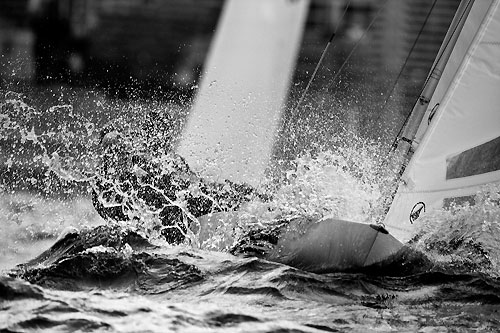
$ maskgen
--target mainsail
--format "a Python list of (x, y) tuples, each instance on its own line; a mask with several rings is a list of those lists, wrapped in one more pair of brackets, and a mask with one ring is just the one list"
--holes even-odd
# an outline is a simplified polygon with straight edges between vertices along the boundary
[[(453, 201), (462, 200), (473, 202), (475, 194), (486, 184), (500, 182), (500, 0), (466, 0), (462, 2), (472, 6), (440, 79), (415, 137), (411, 138), (417, 147), (402, 176), (402, 180), (384, 223), (388, 230), (401, 241), (408, 241), (414, 234), (415, 220), (421, 211), (426, 210), (439, 209)], [(446, 38), (440, 54), (446, 46)]]

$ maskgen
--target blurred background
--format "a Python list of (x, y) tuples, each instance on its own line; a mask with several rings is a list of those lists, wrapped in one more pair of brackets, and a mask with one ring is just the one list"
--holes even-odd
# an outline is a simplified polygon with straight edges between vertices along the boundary
[[(223, 5), (222, 0), (0, 0), (0, 23), (1, 83), (3, 87), (23, 83), (38, 85), (62, 83), (74, 86), (101, 87), (124, 98), (131, 85), (147, 94), (159, 91), (184, 90), (190, 91), (202, 72), (203, 63)], [(338, 68), (353, 45), (363, 34), (380, 6), (384, 5), (383, 11), (358, 48), (349, 69), (350, 73), (368, 71), (374, 76), (389, 76), (399, 70), (434, 0), (401, 0), (397, 1), (359, 0), (350, 1), (346, 16), (339, 22), (348, 0), (311, 0), (309, 12), (294, 82), (300, 84), (307, 80), (331, 34), (338, 26), (336, 44), (327, 55), (323, 68), (333, 72)], [(458, 4), (459, 0), (438, 0), (419, 41), (420, 47), (413, 55), (407, 70), (407, 77), (418, 79), (426, 74)], [(318, 88), (326, 83), (318, 82)]]
[[(97, 127), (130, 109), (127, 103), (143, 101), (148, 109), (183, 119), (197, 90), (205, 58), (223, 6), (222, 0), (0, 0), (0, 88), (3, 93), (18, 93), (27, 98), (29, 106), (43, 113), (55, 105), (70, 104), (75, 112), (93, 120)], [(397, 132), (416, 99), (460, 0), (311, 0), (300, 50), (275, 154), (278, 159), (292, 158), (305, 151), (320, 150), (333, 145), (332, 134), (343, 131), (372, 139), (390, 142)], [(297, 115), (291, 112), (304, 89), (331, 35), (336, 30), (337, 34)], [(13, 143), (4, 137), (2, 141), (2, 174), (6, 177), (5, 164), (13, 162), (7, 158)], [(56, 122), (60, 115), (45, 113)], [(418, 35), (418, 40), (413, 53), (409, 52)], [(46, 121), (42, 121), (39, 130), (43, 132)], [(180, 133), (183, 124), (181, 120), (176, 131)]]

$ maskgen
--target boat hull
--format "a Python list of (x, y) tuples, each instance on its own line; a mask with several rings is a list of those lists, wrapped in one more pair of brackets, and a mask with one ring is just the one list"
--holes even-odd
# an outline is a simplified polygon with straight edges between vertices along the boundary
[(353, 270), (370, 266), (385, 261), (402, 249), (404, 245), (382, 228), (378, 226), (329, 218), (310, 224), (293, 223), (289, 225), (281, 236), (276, 246), (265, 258), (305, 270), (315, 272), (327, 272)]
[[(403, 244), (387, 232), (383, 227), (367, 224), (328, 218), (317, 221), (297, 218), (290, 221), (288, 225), (282, 228), (277, 237), (277, 242), (269, 245), (262, 257), (268, 260), (281, 263), (311, 272), (328, 272), (357, 270), (384, 262), (390, 262), (392, 257), (404, 248)], [(220, 213), (204, 216), (199, 219), (202, 226), (201, 239), (209, 238), (208, 234), (218, 229), (218, 225), (224, 224), (227, 228), (227, 224), (238, 225), (239, 216), (235, 211), (230, 213)], [(229, 247), (230, 243), (223, 243), (223, 247)], [(232, 243), (235, 239), (225, 239)]]

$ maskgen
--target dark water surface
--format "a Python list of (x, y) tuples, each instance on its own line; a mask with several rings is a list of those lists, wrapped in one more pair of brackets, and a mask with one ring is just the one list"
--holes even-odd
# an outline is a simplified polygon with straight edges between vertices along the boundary
[(500, 279), (451, 265), (422, 263), (408, 270), (402, 261), (391, 267), (381, 276), (380, 272), (315, 274), (253, 257), (237, 257), (226, 253), (201, 250), (186, 246), (154, 245), (134, 232), (117, 226), (97, 226), (67, 233), (48, 250), (35, 259), (6, 272), (0, 279), (0, 330), (5, 332), (40, 331), (52, 332), (56, 331), (163, 332), (169, 331), (188, 332), (363, 332), (370, 331), (393, 332), (496, 332), (500, 327)]

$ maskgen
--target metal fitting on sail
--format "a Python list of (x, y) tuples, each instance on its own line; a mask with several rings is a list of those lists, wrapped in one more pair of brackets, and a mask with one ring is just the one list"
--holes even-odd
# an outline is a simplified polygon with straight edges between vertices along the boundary
[(430, 98), (423, 95), (419, 96), (418, 100), (420, 104), (421, 105), (425, 105), (429, 103), (430, 102)]
[(430, 113), (428, 117), (428, 124), (430, 124), (433, 118), (439, 107), (440, 103), (437, 103), (433, 108)]

